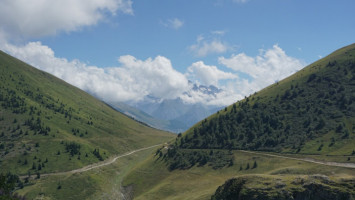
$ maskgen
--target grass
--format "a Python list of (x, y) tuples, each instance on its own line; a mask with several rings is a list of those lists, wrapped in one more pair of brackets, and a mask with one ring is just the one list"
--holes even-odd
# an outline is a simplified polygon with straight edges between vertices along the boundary
[(16, 191), (20, 194), (25, 196), (29, 199), (78, 199), (119, 199), (121, 196), (120, 190), (122, 178), (126, 175), (128, 171), (155, 151), (155, 148), (138, 152), (129, 156), (120, 158), (114, 163), (110, 165), (95, 169), (86, 172), (67, 175), (59, 175), (44, 177), (30, 181), (32, 185), (25, 186), (24, 189)]
[[(158, 160), (152, 155), (146, 160), (132, 169), (130, 173), (124, 178), (123, 185), (127, 186), (131, 184), (134, 188), (135, 199), (210, 199), (211, 195), (214, 193), (218, 186), (222, 185), (228, 178), (249, 175), (287, 176), (321, 174), (337, 178), (346, 177), (355, 177), (355, 170), (349, 169), (337, 167), (323, 166), (306, 162), (287, 159), (256, 155), (237, 151), (233, 151), (235, 159), (235, 164), (231, 167), (226, 167), (221, 169), (215, 170), (208, 166), (200, 167), (195, 166), (187, 170), (179, 170), (169, 171), (165, 165), (164, 161)], [(251, 169), (255, 160), (257, 163), (257, 168)], [(246, 167), (249, 162), (250, 169), (246, 170)], [(243, 169), (240, 170), (241, 165)]]

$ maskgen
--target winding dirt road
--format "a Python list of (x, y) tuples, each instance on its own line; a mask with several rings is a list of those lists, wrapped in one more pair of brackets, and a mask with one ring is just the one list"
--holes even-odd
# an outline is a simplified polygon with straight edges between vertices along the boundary
[(259, 152), (250, 151), (240, 150), (238, 150), (242, 152), (254, 154), (266, 156), (277, 157), (287, 159), (297, 160), (302, 161), (314, 163), (322, 165), (332, 166), (341, 167), (350, 168), (354, 168), (355, 170), (355, 163), (341, 163), (335, 162), (319, 161), (314, 159), (308, 158), (296, 158), (284, 156), (271, 154)]
[[(153, 148), (163, 144), (164, 143), (160, 144), (159, 144), (139, 149), (123, 154), (101, 162), (92, 164), (78, 169), (70, 170), (72, 171), (61, 172), (49, 173), (45, 174), (41, 174), (41, 178), (42, 177), (57, 175), (66, 175), (84, 172), (94, 169), (109, 165), (113, 163), (118, 159), (123, 157), (128, 156), (137, 152)], [(259, 155), (289, 159), (301, 161), (309, 162), (322, 165), (333, 166), (340, 167), (351, 168), (355, 169), (355, 163), (343, 163), (333, 162), (319, 161), (314, 159), (308, 158), (297, 158), (284, 156), (265, 153), (252, 151), (240, 150), (238, 151), (242, 152)], [(25, 176), (21, 176), (19, 177), (23, 179), (29, 176), (26, 175)], [(34, 177), (33, 174), (32, 177)]]
[[(42, 177), (57, 175), (66, 175), (84, 172), (94, 169), (109, 165), (115, 162), (117, 159), (128, 156), (137, 152), (153, 148), (164, 144), (163, 142), (162, 144), (158, 144), (151, 146), (135, 150), (132, 151), (121, 155), (119, 155), (110, 159), (100, 162), (89, 165), (86, 166), (78, 169), (76, 169), (69, 171), (63, 172), (59, 172), (43, 174), (39, 175)], [(28, 177), (27, 175), (23, 176), (20, 176), (21, 179)], [(33, 174), (32, 177), (34, 177)]]

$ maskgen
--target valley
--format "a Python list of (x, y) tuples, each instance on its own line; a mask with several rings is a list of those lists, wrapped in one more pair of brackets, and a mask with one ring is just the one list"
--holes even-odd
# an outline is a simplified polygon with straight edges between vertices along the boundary
[(354, 13), (355, 1), (215, 0), (180, 1), (174, 0), (139, 1), (135, 0), (73, 0), (69, 1), (37, 0), (0, 0), (0, 200), (355, 200), (355, 17)]
[(2, 172), (14, 174), (22, 179), (17, 181), (15, 188), (17, 193), (31, 199), (221, 199), (232, 197), (259, 199), (285, 199), (327, 194), (334, 199), (351, 199), (354, 194), (355, 169), (355, 98), (354, 94), (355, 76), (355, 45), (350, 45), (339, 50), (301, 70), (297, 73), (219, 111), (194, 125), (187, 131), (178, 135), (158, 130), (121, 113), (86, 93), (46, 73), (38, 70), (4, 53), (0, 53), (1, 81), (1, 126), (0, 161)]
[[(43, 198), (50, 199), (133, 199), (220, 199), (230, 195), (230, 191), (238, 191), (239, 196), (264, 195), (264, 199), (281, 198), (278, 188), (282, 188), (284, 198), (291, 198), (292, 194), (296, 195), (313, 194), (313, 189), (309, 190), (308, 185), (314, 183), (330, 193), (329, 181), (346, 195), (353, 195), (351, 183), (355, 181), (354, 129), (353, 86), (354, 63), (352, 55), (355, 51), (355, 45), (350, 45), (313, 64), (288, 78), (277, 83), (243, 100), (221, 110), (195, 125), (183, 134), (174, 135), (156, 130), (134, 121), (93, 98), (85, 103), (77, 103), (91, 98), (86, 94), (44, 73), (38, 71), (17, 60), (2, 54), (3, 81), (8, 81), (6, 87), (2, 86), (2, 136), (1, 145), (3, 149), (1, 160), (2, 169), (19, 175), (26, 182), (16, 192), (31, 199)], [(319, 97), (326, 95), (329, 89), (321, 84), (333, 84), (338, 89), (323, 102)], [(43, 84), (50, 80), (45, 86), (28, 77), (30, 73), (37, 73)], [(103, 112), (103, 116), (94, 109), (93, 104), (99, 105)], [(73, 89), (77, 95), (60, 97)], [(334, 75), (345, 83), (330, 81)], [(118, 144), (123, 144), (127, 148), (114, 147), (112, 141)], [(48, 94), (41, 96), (41, 87), (45, 87)], [(78, 101), (74, 99), (78, 94), (86, 96)], [(319, 107), (308, 105), (317, 100)], [(116, 122), (106, 123), (119, 118), (123, 122)], [(117, 116), (106, 120), (104, 115)], [(66, 101), (71, 105), (67, 111)], [(20, 85), (27, 85), (24, 91)], [(31, 167), (28, 160), (34, 162)], [(19, 66), (23, 71), (16, 71)], [(65, 91), (59, 88), (65, 86)], [(268, 187), (266, 194), (264, 187)], [(103, 135), (98, 137), (97, 132)]]

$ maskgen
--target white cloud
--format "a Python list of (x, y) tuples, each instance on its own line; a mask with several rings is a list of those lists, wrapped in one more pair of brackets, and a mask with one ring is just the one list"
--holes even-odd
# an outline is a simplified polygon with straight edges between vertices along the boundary
[(197, 43), (199, 43), (205, 39), (203, 35), (201, 35), (197, 36), (197, 40), (196, 38)]
[(237, 101), (238, 100), (242, 99), (243, 96), (237, 94), (233, 91), (228, 90), (224, 90), (214, 95), (210, 95), (202, 92), (200, 91), (192, 91), (192, 90), (187, 93), (182, 94), (180, 97), (184, 102), (190, 104), (201, 103), (205, 105), (216, 106), (224, 106), (229, 105)]
[(221, 92), (216, 94), (215, 96), (206, 94), (198, 91), (192, 91), (180, 97), (186, 102), (191, 103), (202, 103), (208, 105), (215, 105), (222, 106), (229, 105), (251, 94), (260, 90), (276, 81), (283, 79), (299, 70), (305, 66), (304, 62), (298, 59), (288, 56), (278, 45), (274, 45), (271, 49), (264, 50), (260, 50), (259, 55), (253, 57), (249, 56), (244, 53), (233, 55), (229, 58), (219, 57), (219, 63), (226, 66), (235, 72), (229, 73), (220, 70), (214, 66), (208, 66), (201, 62), (197, 62), (188, 68), (188, 72), (196, 77), (205, 84), (213, 83), (215, 86), (219, 80), (227, 80), (224, 84), (219, 86), (224, 90)]
[(236, 79), (238, 76), (235, 74), (230, 73), (219, 70), (216, 66), (212, 66), (206, 65), (201, 61), (192, 64), (187, 70), (188, 70), (188, 74), (186, 74), (190, 77), (201, 81), (201, 83), (207, 86), (211, 85), (218, 86), (219, 79), (220, 80), (233, 79)]
[(169, 59), (158, 55), (155, 59), (148, 58), (146, 61), (139, 60), (132, 56), (121, 56), (118, 61), (121, 63), (121, 67), (101, 68), (94, 66), (89, 66), (77, 60), (68, 61), (67, 59), (55, 57), (53, 50), (48, 47), (43, 45), (39, 42), (31, 42), (26, 45), (19, 47), (13, 45), (7, 44), (3, 46), (4, 50), (18, 58), (42, 70), (52, 74), (106, 101), (138, 101), (142, 99), (147, 95), (152, 95), (156, 97), (166, 99), (175, 98), (188, 89), (188, 81), (184, 75), (174, 70)]
[(248, 2), (250, 0), (232, 0), (237, 3), (242, 3), (240, 4)]
[(29, 38), (46, 36), (50, 35), (54, 35), (62, 31), (67, 32), (76, 31), (86, 26), (94, 25), (103, 20), (109, 15), (114, 15), (118, 12), (129, 14), (133, 14), (132, 5), (132, 0), (30, 0), (0, 0), (0, 22), (2, 31), (5, 32), (7, 37), (12, 39), (21, 38)]
[(189, 48), (195, 55), (199, 57), (203, 57), (212, 54), (219, 54), (224, 53), (228, 50), (230, 49), (230, 48), (227, 43), (223, 42), (218, 39), (215, 38), (209, 41), (207, 40), (202, 36), (198, 36), (196, 44), (190, 46)]
[[(229, 58), (219, 57), (219, 63), (233, 70), (233, 72), (226, 72), (219, 69), (215, 66), (206, 65), (201, 61), (193, 63), (187, 70), (186, 74), (182, 74), (174, 69), (169, 59), (162, 56), (158, 56), (153, 59), (140, 60), (130, 55), (121, 56), (117, 61), (121, 64), (117, 67), (103, 68), (94, 66), (90, 66), (78, 60), (70, 60), (56, 57), (52, 49), (38, 42), (31, 42), (23, 46), (17, 46), (6, 43), (0, 45), (2, 49), (14, 56), (42, 70), (50, 73), (106, 101), (138, 101), (143, 100), (145, 96), (150, 95), (164, 99), (171, 99), (179, 97), (186, 103), (201, 103), (207, 105), (214, 105), (223, 106), (228, 105), (271, 84), (288, 76), (305, 66), (305, 63), (295, 58), (288, 56), (278, 45), (274, 45), (271, 49), (265, 50), (260, 50), (259, 56), (251, 57), (243, 53), (233, 55)], [(196, 81), (208, 86), (211, 85), (217, 86), (224, 90), (214, 95), (210, 95), (199, 91), (192, 91), (188, 83), (188, 78), (192, 78)]]
[(174, 29), (176, 29), (176, 30), (180, 28), (184, 25), (184, 22), (181, 20), (177, 18), (173, 18), (175, 19), (169, 19), (164, 22), (162, 22), (160, 23), (166, 27)]
[(216, 31), (212, 31), (210, 32), (214, 35), (218, 35), (222, 36), (227, 32), (224, 30), (214, 30)]
[(123, 65), (118, 68), (112, 68), (108, 71), (116, 77), (121, 80), (125, 80), (123, 83), (135, 88), (141, 90), (141, 93), (145, 93), (144, 96), (149, 94), (159, 98), (167, 99), (171, 98), (175, 98), (182, 93), (188, 89), (188, 81), (184, 75), (180, 73), (173, 69), (172, 65), (169, 59), (161, 56), (158, 56), (154, 59), (149, 58), (144, 61), (139, 60), (132, 56), (129, 55), (125, 56), (121, 56), (118, 61)]
[[(265, 87), (294, 73), (306, 65), (304, 62), (298, 59), (288, 56), (278, 45), (274, 45), (272, 49), (265, 50), (261, 50), (258, 56), (254, 57), (250, 57), (243, 53), (237, 55), (233, 55), (229, 58), (219, 57), (219, 63), (224, 65), (233, 70), (237, 72), (242, 72), (250, 76), (252, 80), (239, 80), (238, 84), (243, 86), (235, 89), (241, 93), (241, 94), (246, 95), (251, 94), (247, 91), (257, 91)], [(244, 87), (243, 91), (240, 90)]]

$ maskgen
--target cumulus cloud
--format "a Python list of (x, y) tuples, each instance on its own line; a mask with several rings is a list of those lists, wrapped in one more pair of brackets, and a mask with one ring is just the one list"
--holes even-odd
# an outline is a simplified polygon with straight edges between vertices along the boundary
[[(237, 72), (241, 72), (246, 74), (250, 77), (244, 80), (239, 80), (239, 83), (236, 85), (243, 85), (243, 88), (249, 88), (249, 91), (256, 91), (261, 89), (296, 72), (298, 70), (305, 66), (305, 63), (298, 59), (288, 56), (278, 45), (274, 45), (271, 49), (265, 50), (260, 50), (259, 56), (254, 57), (250, 57), (244, 53), (233, 55), (229, 58), (221, 57), (218, 59), (220, 63)], [(240, 92), (247, 95), (245, 90)]]
[(214, 95), (207, 94), (201, 91), (192, 91), (192, 90), (187, 93), (182, 94), (180, 97), (185, 103), (192, 104), (200, 103), (205, 105), (212, 106), (224, 106), (229, 105), (237, 101), (238, 100), (242, 99), (243, 96), (235, 93), (234, 91), (226, 90), (224, 90)]
[(219, 54), (227, 52), (228, 48), (229, 50), (230, 48), (227, 43), (223, 42), (216, 38), (211, 39), (213, 40), (208, 40), (206, 39), (202, 36), (198, 36), (197, 40), (196, 42), (198, 43), (192, 45), (189, 47), (190, 51), (194, 53), (196, 56), (200, 57), (204, 57), (211, 54)]
[(177, 71), (173, 69), (172, 65), (169, 59), (161, 56), (158, 56), (154, 59), (149, 58), (145, 61), (139, 60), (132, 56), (128, 55), (126, 56), (121, 56), (118, 61), (123, 65), (118, 68), (110, 68), (109, 70), (110, 74), (112, 74), (120, 80), (125, 80), (123, 84), (127, 84), (131, 87), (137, 88), (144, 96), (148, 95), (152, 95), (159, 98), (167, 99), (171, 98), (175, 98), (183, 92), (188, 88), (188, 81), (184, 75)]
[(235, 74), (230, 73), (219, 70), (216, 66), (212, 66), (206, 65), (201, 61), (199, 61), (194, 63), (186, 70), (188, 71), (187, 75), (192, 78), (201, 81), (201, 83), (207, 86), (211, 85), (218, 86), (218, 84), (219, 80), (234, 79), (236, 79), (238, 76)]
[(184, 22), (181, 20), (177, 18), (173, 18), (175, 19), (169, 19), (164, 22), (162, 22), (160, 23), (166, 27), (171, 28), (176, 30), (180, 28), (184, 25)]
[(232, 0), (237, 3), (242, 3), (240, 4), (248, 2), (250, 0)]
[(129, 14), (133, 14), (132, 5), (132, 0), (33, 0), (29, 1), (25, 0), (0, 0), (0, 22), (2, 31), (5, 32), (8, 38), (29, 38), (46, 36), (50, 35), (54, 35), (61, 31), (68, 32), (75, 31), (84, 27), (94, 25), (109, 15), (114, 15), (118, 12)]
[(188, 73), (189, 77), (193, 77), (198, 80), (207, 85), (218, 85), (219, 80), (227, 80), (221, 85), (218, 86), (224, 90), (214, 95), (209, 95), (200, 91), (192, 91), (180, 97), (186, 102), (191, 103), (195, 103), (199, 102), (208, 105), (216, 105), (220, 106), (229, 105), (251, 94), (260, 90), (276, 81), (283, 79), (299, 70), (306, 65), (304, 62), (298, 59), (288, 56), (285, 51), (281, 49), (278, 45), (274, 45), (272, 48), (265, 50), (261, 49), (258, 55), (254, 57), (249, 56), (243, 53), (232, 55), (228, 58), (222, 57), (218, 57), (219, 64), (223, 65), (233, 70), (233, 72), (225, 72), (219, 69), (215, 66), (210, 66), (206, 65), (201, 61), (192, 64), (188, 69)]
[[(78, 60), (68, 60), (64, 58), (56, 57), (52, 49), (38, 42), (30, 42), (23, 46), (17, 46), (7, 43), (0, 45), (2, 49), (14, 56), (42, 70), (52, 74), (64, 80), (69, 83), (90, 93), (105, 101), (139, 101), (144, 99), (148, 95), (163, 99), (173, 99), (179, 97), (186, 103), (201, 103), (207, 105), (222, 106), (229, 105), (269, 85), (290, 75), (305, 66), (305, 63), (295, 58), (288, 56), (278, 45), (274, 45), (271, 49), (261, 50), (258, 56), (252, 57), (242, 53), (228, 57), (230, 58), (219, 57), (219, 63), (231, 69), (233, 72), (226, 72), (213, 65), (207, 65), (201, 61), (193, 63), (187, 70), (185, 74), (180, 73), (174, 69), (170, 60), (162, 56), (141, 60), (129, 55), (120, 56), (118, 60), (119, 64), (118, 67), (103, 68), (88, 65)], [(187, 79), (193, 80), (197, 83), (201, 82), (204, 86), (213, 85), (218, 87), (223, 90), (212, 95), (202, 91), (192, 89)]]
[(223, 35), (227, 32), (224, 30), (214, 30), (216, 31), (211, 31), (211, 34), (216, 35), (224, 36)]
[(77, 60), (68, 61), (67, 59), (55, 57), (53, 50), (39, 42), (31, 42), (26, 45), (20, 47), (8, 44), (4, 45), (4, 50), (18, 58), (42, 70), (52, 74), (106, 101), (138, 101), (142, 99), (147, 95), (152, 95), (156, 97), (165, 99), (176, 98), (189, 88), (188, 81), (184, 75), (174, 70), (169, 59), (159, 56), (153, 59), (149, 58), (143, 61), (129, 55), (121, 56), (118, 60), (121, 66), (108, 68), (101, 68), (94, 66), (89, 66)]
[(229, 105), (251, 94), (260, 90), (276, 81), (283, 79), (299, 70), (305, 66), (304, 62), (298, 59), (288, 56), (278, 45), (274, 45), (271, 49), (264, 50), (260, 50), (258, 55), (254, 57), (249, 56), (244, 53), (233, 55), (229, 58), (219, 57), (219, 63), (233, 70), (232, 73), (219, 70), (216, 66), (208, 66), (201, 62), (197, 62), (191, 65), (188, 69), (188, 73), (192, 74), (205, 84), (211, 84), (216, 85), (219, 80), (227, 79), (220, 87), (224, 90), (214, 95), (209, 95), (200, 91), (192, 91), (180, 97), (186, 102), (191, 103), (195, 103), (199, 102), (208, 105), (215, 105), (222, 106)]

